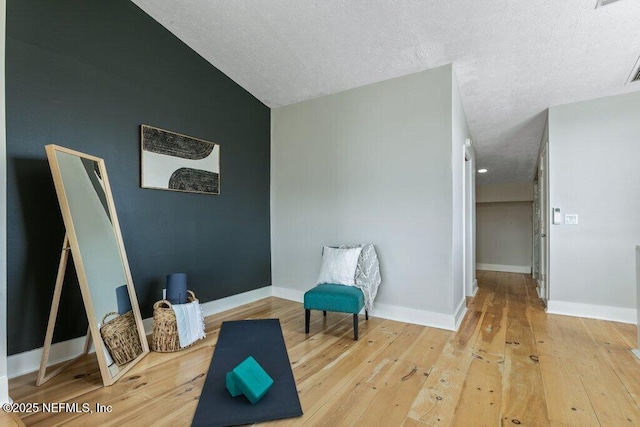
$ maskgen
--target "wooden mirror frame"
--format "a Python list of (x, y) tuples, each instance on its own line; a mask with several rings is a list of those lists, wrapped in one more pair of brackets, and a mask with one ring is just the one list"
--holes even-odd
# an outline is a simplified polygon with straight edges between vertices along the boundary
[[(90, 341), (89, 336), (93, 337), (93, 342), (104, 386), (112, 385), (144, 357), (149, 351), (148, 345), (126, 254), (105, 164), (103, 159), (53, 144), (45, 146), (66, 231), (51, 309), (47, 330), (40, 369), (36, 385), (40, 385), (56, 375), (79, 358), (88, 353)], [(105, 352), (105, 344), (101, 337), (91, 292), (79, 243), (58, 160), (56, 156), (58, 152), (71, 155), (97, 163), (102, 180), (107, 207), (122, 265), (142, 352), (134, 359), (123, 366), (115, 374), (110, 371)], [(72, 255), (83, 300), (88, 320), (89, 327), (83, 353), (65, 364), (56, 369), (47, 376), (46, 371), (48, 358), (53, 336), (64, 275), (69, 251)]]

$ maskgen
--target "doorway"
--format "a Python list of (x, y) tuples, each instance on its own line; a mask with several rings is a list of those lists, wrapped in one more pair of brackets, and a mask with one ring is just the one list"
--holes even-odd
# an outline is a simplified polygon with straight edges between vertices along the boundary
[(548, 183), (548, 142), (545, 142), (540, 154), (540, 159), (538, 167), (538, 180), (536, 188), (537, 210), (534, 217), (537, 223), (534, 227), (537, 231), (535, 238), (537, 238), (537, 252), (536, 256), (537, 266), (534, 277), (536, 278), (538, 285), (539, 295), (546, 307), (549, 294), (549, 276), (548, 272), (549, 266), (548, 260), (549, 248), (549, 243), (548, 234), (549, 228)]
[(475, 271), (476, 262), (475, 259), (475, 188), (474, 159), (469, 145), (465, 144), (463, 150), (463, 175), (462, 179), (463, 189), (462, 193), (463, 197), (463, 222), (462, 226), (463, 244), (463, 292), (466, 297), (470, 297), (474, 296), (477, 289), (477, 283)]

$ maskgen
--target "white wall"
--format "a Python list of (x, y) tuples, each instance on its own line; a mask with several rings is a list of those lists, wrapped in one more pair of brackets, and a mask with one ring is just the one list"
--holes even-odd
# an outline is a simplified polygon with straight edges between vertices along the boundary
[(6, 238), (6, 174), (6, 133), (5, 110), (5, 46), (6, 24), (6, 0), (0, 0), (0, 404), (7, 402), (9, 399), (8, 391), (7, 368), (6, 325), (6, 300), (7, 256), (6, 249), (7, 245)]
[(476, 198), (478, 203), (493, 202), (533, 201), (533, 183), (507, 183), (505, 184), (500, 184), (478, 185), (476, 188)]
[(532, 215), (532, 202), (503, 202), (499, 203), (478, 203), (476, 207), (477, 219), (477, 261), (478, 269), (530, 273), (532, 261), (532, 234), (533, 230)]
[(443, 322), (442, 327), (448, 327), (453, 313), (453, 222), (452, 167), (452, 69), (451, 65), (272, 110), (271, 216), (272, 220), (272, 284), (285, 295), (299, 299), (303, 292), (314, 286), (318, 273), (322, 246), (346, 243), (375, 243), (380, 258), (382, 281), (374, 314), (392, 317), (404, 310), (420, 315), (424, 324)]
[(533, 183), (507, 183), (501, 184), (480, 185), (476, 187), (477, 233), (477, 269), (484, 270), (503, 271), (507, 272), (530, 273), (532, 265), (532, 240), (533, 226), (532, 219)]
[(549, 108), (549, 147), (550, 207), (561, 207), (562, 214), (573, 213), (579, 215), (579, 225), (550, 225), (550, 282), (549, 311), (615, 319), (635, 323), (636, 296), (634, 247), (640, 240), (640, 92)]

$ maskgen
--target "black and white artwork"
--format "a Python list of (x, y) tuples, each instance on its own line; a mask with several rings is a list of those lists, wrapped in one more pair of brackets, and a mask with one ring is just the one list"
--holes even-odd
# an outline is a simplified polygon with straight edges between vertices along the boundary
[(220, 194), (220, 168), (219, 164), (220, 152), (220, 145), (214, 143), (153, 127), (142, 124), (141, 129), (141, 187), (159, 189), (210, 194)]

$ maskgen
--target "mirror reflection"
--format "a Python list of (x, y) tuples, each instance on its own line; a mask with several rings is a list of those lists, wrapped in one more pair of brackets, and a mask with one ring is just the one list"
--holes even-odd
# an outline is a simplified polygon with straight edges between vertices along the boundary
[[(134, 289), (129, 280), (130, 276), (119, 232), (115, 210), (102, 160), (56, 146), (47, 146), (54, 178), (75, 265), (92, 331), (96, 353), (103, 353), (97, 357), (104, 377), (107, 371), (113, 380), (132, 362), (148, 351)], [(104, 380), (107, 386), (111, 381)]]
[[(102, 200), (106, 201), (103, 188), (98, 184), (93, 166), (95, 162), (58, 151), (56, 154), (75, 231), (89, 288), (97, 317), (116, 310), (116, 297), (115, 288), (127, 283), (118, 247), (109, 214), (105, 208)], [(95, 319), (100, 322), (101, 318)]]

